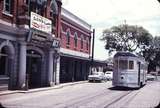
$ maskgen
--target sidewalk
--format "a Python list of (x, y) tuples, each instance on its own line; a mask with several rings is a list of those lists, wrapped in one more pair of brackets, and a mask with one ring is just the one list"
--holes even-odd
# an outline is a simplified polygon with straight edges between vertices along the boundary
[(27, 91), (21, 90), (12, 90), (14, 91), (10, 90), (0, 91), (0, 96), (3, 95), (7, 95), (17, 93), (28, 93), (37, 92), (50, 90), (64, 88), (62, 87), (71, 86), (77, 84), (87, 83), (89, 81), (80, 81), (76, 82), (73, 82), (65, 83), (57, 85), (55, 85), (52, 87), (48, 87), (38, 88), (26, 90)]

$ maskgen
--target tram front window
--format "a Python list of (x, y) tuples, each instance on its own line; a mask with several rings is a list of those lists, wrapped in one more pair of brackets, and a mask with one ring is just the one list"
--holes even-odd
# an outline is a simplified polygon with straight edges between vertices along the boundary
[(119, 60), (119, 69), (124, 70), (128, 68), (128, 61), (126, 60)]
[(129, 69), (134, 69), (134, 62), (133, 61), (129, 61)]

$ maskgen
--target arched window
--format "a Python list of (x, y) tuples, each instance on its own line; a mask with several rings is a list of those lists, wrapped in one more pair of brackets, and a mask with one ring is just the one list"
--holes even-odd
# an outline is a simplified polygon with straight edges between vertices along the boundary
[(83, 49), (83, 39), (84, 39), (83, 35), (81, 35), (81, 49)]
[(77, 47), (78, 37), (76, 32), (74, 35), (74, 43), (75, 47)]
[(4, 8), (3, 11), (9, 14), (11, 14), (11, 0), (4, 0), (4, 6), (3, 4)]
[(4, 75), (8, 76), (9, 75), (8, 70), (9, 66), (8, 68), (9, 64), (8, 56), (9, 58), (8, 54), (7, 50), (8, 50), (6, 46), (2, 48), (0, 54), (0, 75)]
[(70, 32), (71, 31), (67, 30), (66, 37), (66, 42), (68, 46), (70, 43)]

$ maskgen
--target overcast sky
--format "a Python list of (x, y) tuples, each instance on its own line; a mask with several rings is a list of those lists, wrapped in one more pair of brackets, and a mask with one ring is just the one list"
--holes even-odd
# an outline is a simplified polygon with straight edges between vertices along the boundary
[(105, 28), (109, 28), (115, 25), (124, 24), (124, 20), (126, 20), (127, 24), (133, 25), (137, 25), (142, 26), (150, 32), (153, 36), (157, 35), (160, 36), (160, 2), (159, 4), (157, 0), (62, 0), (62, 7), (63, 7), (82, 19), (84, 20), (91, 25), (93, 26), (91, 27), (96, 29), (95, 40), (95, 56), (94, 54), (95, 59), (105, 60), (108, 56), (107, 52), (104, 48), (105, 43), (99, 40), (102, 34), (102, 32)]

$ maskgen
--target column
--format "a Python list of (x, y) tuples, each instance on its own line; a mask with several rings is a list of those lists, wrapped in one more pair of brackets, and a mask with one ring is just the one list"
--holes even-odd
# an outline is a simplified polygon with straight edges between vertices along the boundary
[(20, 89), (25, 89), (26, 85), (25, 83), (26, 79), (26, 43), (20, 43), (20, 49), (19, 62), (19, 85)]
[(49, 59), (48, 63), (49, 61), (48, 70), (48, 82), (49, 86), (53, 86), (54, 82), (53, 84), (53, 52), (51, 51), (49, 51)]
[(55, 78), (55, 83), (58, 84), (60, 83), (60, 56), (59, 58), (58, 56), (57, 60), (56, 64), (57, 62), (56, 67), (56, 72), (55, 75), (56, 73)]

